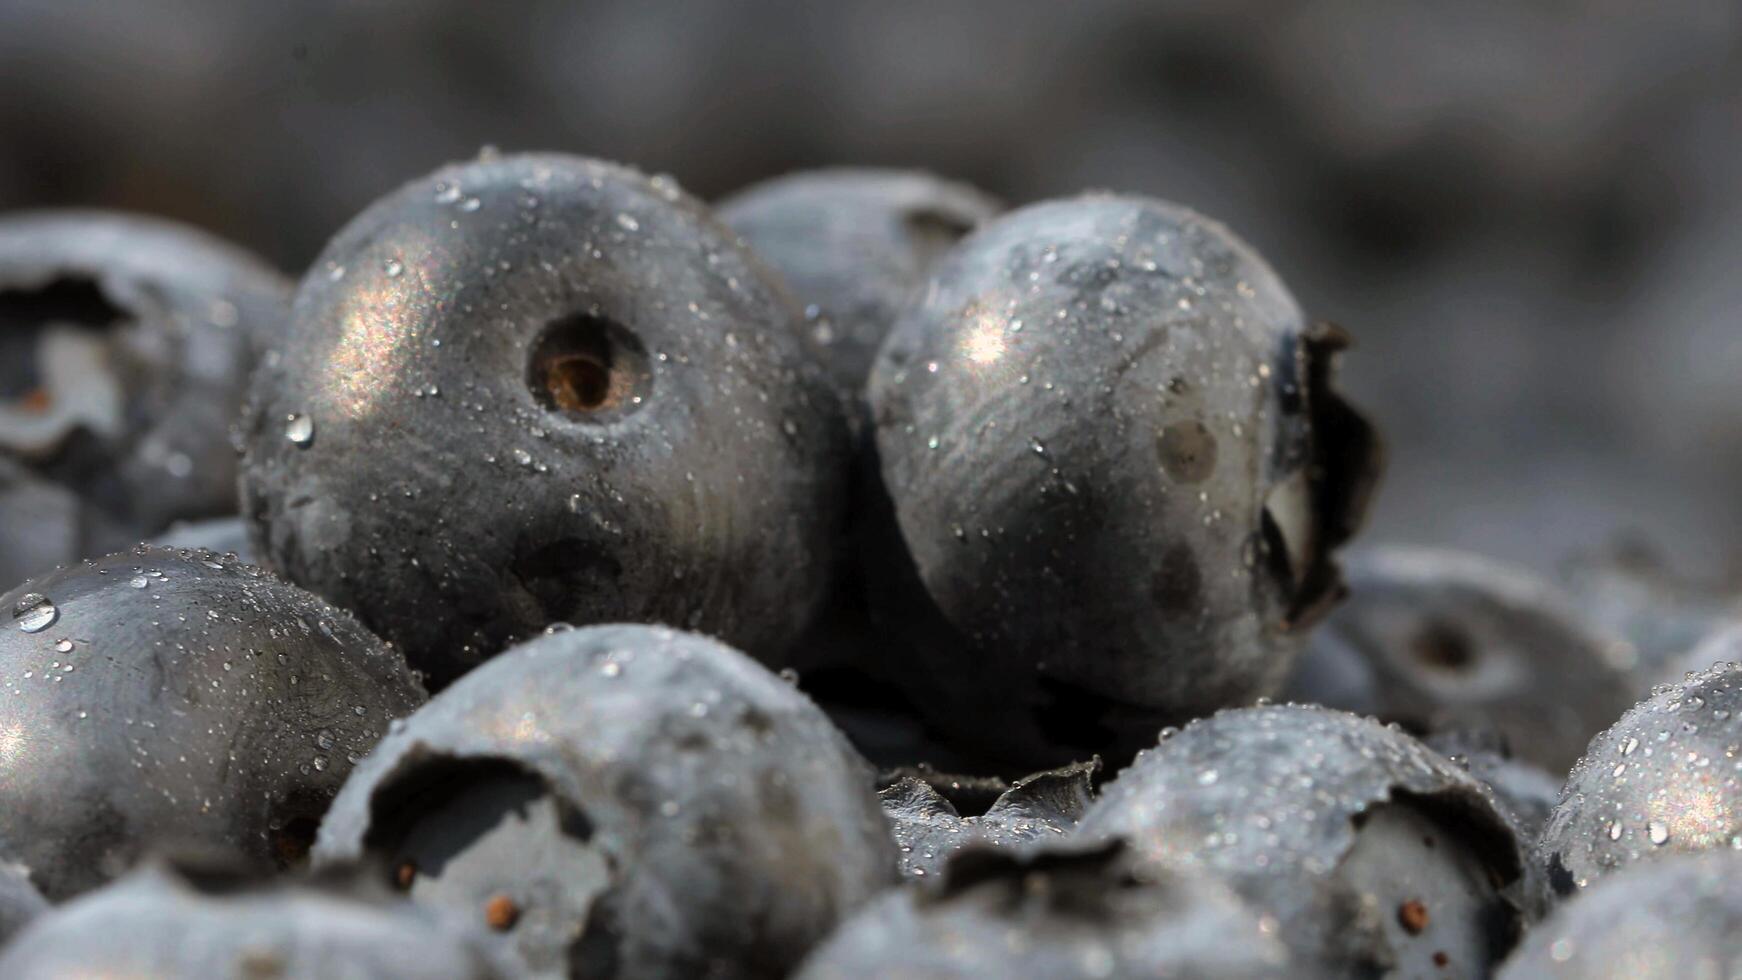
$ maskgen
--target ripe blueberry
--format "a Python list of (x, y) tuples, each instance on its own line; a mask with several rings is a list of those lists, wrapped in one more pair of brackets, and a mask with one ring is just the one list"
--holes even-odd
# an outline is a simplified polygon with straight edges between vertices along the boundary
[(551, 155), (492, 157), (443, 169), (378, 201), (337, 234), (298, 289), (281, 360), (260, 372), (246, 423), (242, 506), (265, 560), (293, 580), (353, 610), (441, 686), (511, 642), (554, 622), (662, 622), (711, 632), (771, 659), (804, 627), (826, 586), (842, 516), (847, 436), (838, 400), (802, 345), (798, 315), (756, 261), (706, 209), (671, 183), (598, 161)]
[(1574, 901), (1565, 903), (1533, 930), (1499, 972), (1499, 980), (1676, 980), (1733, 974), (1742, 954), (1742, 857), (1724, 850), (1672, 857), (1647, 865), (1631, 866), (1594, 884)]
[(805, 308), (811, 339), (839, 388), (856, 399), (883, 340), (912, 293), (924, 283), (933, 263), (962, 237), (1000, 212), (1002, 205), (972, 187), (915, 171), (841, 168), (794, 173), (748, 187), (718, 204), (719, 216), (785, 279)]
[(424, 697), (400, 656), (325, 601), (254, 568), (212, 553), (143, 547), (54, 571), (0, 596), (0, 857), (23, 864), (44, 894), (57, 902), (126, 871), (145, 849), (164, 843), (191, 842), (267, 866), (296, 865), (311, 844), (317, 823), (356, 759), (368, 751), (393, 718), (409, 713)]
[(1135, 197), (1091, 196), (1031, 205), (989, 222), (936, 264), (929, 286), (889, 335), (868, 385), (882, 482), (891, 510), (882, 556), (866, 574), (873, 612), (908, 638), (894, 670), (938, 726), (1015, 764), (1054, 765), (1098, 751), (1128, 756), (1161, 726), (1273, 692), (1310, 623), (1341, 594), (1332, 552), (1355, 530), (1379, 464), (1373, 430), (1330, 388), (1333, 354), (1345, 341), (1334, 328), (1310, 326), (1280, 280), (1256, 253), (1221, 226), (1173, 204)]
[(739, 652), (699, 636), (644, 625), (562, 629), (507, 651), (440, 693), (364, 760), (324, 821), (316, 851), (317, 866), (374, 858), (412, 899), (472, 924), (485, 923), (528, 971), (582, 976), (744, 976), (784, 972), (843, 916), (897, 879), (894, 845), (872, 789), (870, 770), (807, 697)]
[(1085, 840), (1123, 839), (1144, 867), (1196, 867), (1222, 875), (1254, 908), (1278, 921), (1280, 935), (1300, 961), (1338, 976), (1486, 976), (1510, 948), (1538, 903), (1514, 829), (1484, 785), (1407, 734), (1372, 720), (1316, 707), (1280, 706), (1227, 710), (1191, 724), (1162, 741), (1109, 783), (1081, 821), (1076, 836)]
[(1539, 856), (1557, 893), (1569, 894), (1622, 867), (1638, 861), (1681, 852), (1735, 847), (1742, 842), (1742, 776), (1733, 763), (1737, 745), (1742, 739), (1742, 668), (1728, 662), (1715, 664), (1675, 685), (1664, 685), (1593, 739), (1571, 774), (1539, 844)]
[(0, 527), (6, 528), (5, 586), (69, 561), (105, 553), (157, 532), (173, 520), (233, 513), (237, 463), (229, 432), (243, 397), (256, 343), (278, 335), (286, 315), (289, 287), (281, 276), (248, 254), (190, 228), (150, 218), (105, 212), (50, 211), (0, 217), (0, 463)]
[(1310, 637), (1308, 652), (1297, 662), (1287, 697), (1376, 716), (1422, 733), (1443, 728), (1493, 728), (1525, 759), (1557, 774), (1569, 769), (1593, 734), (1625, 710), (1631, 700), (1627, 642), (1589, 625), (1562, 593), (1526, 572), (1467, 553), (1406, 547), (1383, 547), (1354, 553), (1345, 564), (1351, 597)]

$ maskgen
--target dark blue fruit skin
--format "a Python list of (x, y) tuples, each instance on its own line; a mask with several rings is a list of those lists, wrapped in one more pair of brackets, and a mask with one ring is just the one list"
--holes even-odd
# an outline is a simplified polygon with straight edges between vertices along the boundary
[[(115, 212), (67, 210), (14, 213), (0, 218), (0, 455), (76, 501), (47, 518), (61, 533), (25, 535), (18, 526), (45, 519), (40, 509), (21, 505), (12, 494), (13, 476), (0, 476), (0, 528), (2, 587), (73, 560), (103, 554), (155, 533), (174, 520), (233, 513), (237, 462), (229, 437), (258, 347), (277, 339), (288, 311), (290, 283), (256, 257), (198, 230), (159, 219)], [(61, 342), (77, 338), (95, 345), (55, 370), (44, 359), (65, 357)]]
[(970, 186), (918, 171), (859, 168), (831, 168), (787, 174), (743, 189), (716, 205), (721, 220), (742, 236), (754, 251), (780, 274), (804, 307), (811, 341), (839, 388), (856, 401), (882, 342), (912, 294), (925, 283), (933, 263), (959, 239), (1003, 210), (1001, 203)]
[[(578, 156), (483, 157), (415, 181), (370, 206), (332, 240), (298, 289), (282, 357), (261, 370), (246, 422), (242, 497), (262, 558), (289, 578), (354, 611), (441, 686), (510, 643), (554, 622), (659, 622), (707, 631), (773, 660), (808, 622), (827, 585), (843, 522), (847, 435), (840, 404), (801, 340), (800, 315), (759, 262), (702, 206), (671, 183)], [(563, 410), (537, 372), (549, 354), (582, 334), (608, 347), (609, 369), (592, 359), (599, 387)], [(590, 333), (574, 319), (589, 315), (618, 325)]]
[(365, 893), (304, 884), (272, 886), (153, 861), (117, 882), (74, 900), (38, 920), (0, 954), (0, 974), (11, 980), (59, 980), (66, 977), (126, 976), (131, 978), (268, 977), (278, 980), (324, 980), (335, 977), (367, 977), (382, 980), (491, 980), (504, 976), (469, 941), (469, 937), (407, 903)]
[(1601, 880), (1536, 926), (1500, 971), (1499, 980), (1680, 980), (1693, 977), (1722, 976), (1742, 957), (1742, 856), (1722, 850), (1670, 857), (1647, 864), (1631, 866)]
[(0, 947), (31, 921), (51, 907), (31, 882), (26, 872), (17, 866), (0, 864)]
[[(611, 975), (732, 977), (784, 973), (843, 917), (897, 880), (895, 849), (866, 765), (807, 697), (749, 658), (710, 639), (653, 626), (597, 626), (560, 630), (504, 652), (433, 698), (364, 760), (326, 817), (315, 852), (317, 868), (369, 858), (393, 870), (406, 866), (400, 846), (414, 834), (434, 792), (449, 796), (489, 762), (533, 776), (567, 812), (561, 833), (597, 854), (608, 877), (555, 875), (536, 855), (558, 852), (548, 840), (527, 841), (479, 892), (480, 903), (447, 910), (475, 924), (483, 897), (501, 893), (519, 907), (520, 919), (503, 937), (525, 960), (565, 959)], [(413, 900), (426, 901), (416, 885), (431, 871), (414, 865)]]
[(1310, 622), (1341, 594), (1332, 552), (1357, 525), (1381, 461), (1374, 433), (1329, 387), (1333, 356), (1345, 339), (1331, 327), (1311, 326), (1269, 265), (1222, 226), (1172, 204), (1140, 197), (1090, 196), (1027, 206), (986, 224), (940, 261), (922, 298), (910, 307), (886, 341), (869, 383), (882, 485), (866, 493), (868, 507), (887, 500), (888, 525), (867, 535), (867, 583), (873, 612), (913, 653), (886, 665), (941, 730), (1033, 770), (1100, 751), (1118, 761), (1152, 740), (1157, 728), (1275, 691)]
[(1272, 932), (1224, 884), (1209, 876), (1169, 870), (1142, 878), (1130, 874), (1118, 847), (1069, 848), (1053, 843), (1020, 850), (967, 848), (945, 866), (936, 887), (892, 891), (851, 919), (812, 954), (795, 976), (803, 980), (1026, 978), (1182, 977), (1251, 980), (1302, 976)]
[(1497, 731), (1518, 757), (1559, 775), (1571, 768), (1592, 736), (1627, 709), (1634, 699), (1630, 666), (1634, 653), (1626, 640), (1589, 622), (1566, 595), (1526, 571), (1463, 551), (1399, 546), (1356, 549), (1343, 563), (1351, 595), (1311, 635), (1307, 652), (1297, 661), (1284, 696), (1378, 717), (1422, 733), (1463, 727)]
[[(1529, 875), (1522, 844), (1489, 790), (1453, 763), (1404, 733), (1369, 719), (1311, 706), (1286, 705), (1225, 710), (1169, 735), (1110, 782), (1080, 822), (1074, 838), (1089, 841), (1124, 840), (1141, 867), (1201, 869), (1223, 876), (1248, 903), (1279, 922), (1279, 935), (1301, 962), (1317, 964), (1333, 975), (1355, 975), (1398, 960), (1430, 961), (1434, 952), (1445, 952), (1459, 976), (1482, 976), (1506, 952), (1543, 903), (1538, 882)], [(1384, 883), (1406, 884), (1428, 866), (1447, 859), (1482, 869), (1476, 894), (1394, 891)], [(1435, 930), (1457, 923), (1487, 923), (1487, 941), (1476, 949), (1439, 946)], [(1368, 831), (1382, 816), (1432, 824), (1432, 832), (1377, 840), (1381, 850), (1370, 849)], [(1426, 927), (1412, 935), (1395, 930), (1403, 900), (1422, 902)], [(1357, 857), (1365, 873), (1350, 876)]]
[(1721, 661), (1672, 685), (1663, 685), (1592, 740), (1584, 756), (1573, 769), (1538, 844), (1538, 856), (1555, 891), (1567, 896), (1622, 868), (1677, 853), (1732, 848), (1742, 845), (1742, 776), (1734, 758), (1742, 741), (1742, 666)]
[(368, 633), (349, 614), (260, 570), (212, 553), (142, 547), (44, 575), (0, 596), (0, 856), (24, 866), (46, 897), (58, 901), (101, 884), (130, 867), (145, 849), (168, 842), (189, 842), (268, 867), (295, 864), (352, 765), (386, 730), (391, 719), (410, 713), (425, 697), (399, 654)]

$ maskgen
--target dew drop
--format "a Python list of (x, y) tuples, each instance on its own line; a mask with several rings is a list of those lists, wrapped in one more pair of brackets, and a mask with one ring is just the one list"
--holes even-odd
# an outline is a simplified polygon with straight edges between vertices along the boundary
[(1653, 845), (1662, 846), (1669, 840), (1670, 832), (1667, 825), (1658, 821), (1650, 821), (1647, 826), (1648, 837)]
[(626, 231), (635, 232), (640, 229), (639, 221), (632, 216), (626, 213), (618, 213), (615, 219), (616, 223)]
[(55, 622), (58, 617), (58, 609), (47, 597), (39, 593), (29, 593), (22, 597), (13, 607), (12, 614), (22, 632), (32, 634), (42, 631)]
[(399, 259), (389, 259), (383, 264), (384, 271), (389, 278), (396, 278), (402, 275), (404, 271), (404, 265)]
[(308, 415), (293, 413), (286, 416), (285, 436), (292, 444), (302, 448), (308, 446), (313, 440), (315, 428), (313, 419)]

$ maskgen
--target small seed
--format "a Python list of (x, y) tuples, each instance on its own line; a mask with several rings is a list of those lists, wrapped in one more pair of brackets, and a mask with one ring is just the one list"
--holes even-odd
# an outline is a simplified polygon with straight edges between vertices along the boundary
[(1423, 903), (1417, 900), (1409, 900), (1404, 902), (1399, 906), (1397, 915), (1400, 925), (1408, 932), (1413, 935), (1419, 934), (1427, 927), (1429, 920), (1429, 912)]
[(516, 903), (506, 895), (498, 894), (487, 900), (485, 907), (485, 921), (490, 928), (499, 931), (506, 931), (513, 928), (519, 917), (520, 910)]

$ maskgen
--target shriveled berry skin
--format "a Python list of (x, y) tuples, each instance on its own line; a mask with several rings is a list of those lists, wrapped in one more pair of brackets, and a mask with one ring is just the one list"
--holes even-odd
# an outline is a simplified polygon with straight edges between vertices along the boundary
[(904, 889), (888, 894), (845, 923), (798, 971), (798, 980), (857, 980), (861, 978), (1033, 978), (1180, 977), (1233, 980), (1303, 976), (1290, 969), (1285, 949), (1226, 886), (1212, 877), (1171, 870), (1140, 878), (1128, 872), (1120, 847), (1068, 848), (1056, 844), (1017, 851), (969, 848), (950, 861), (936, 889)]
[(766, 657), (775, 657), (803, 626), (825, 589), (842, 517), (847, 433), (838, 401), (802, 344), (798, 313), (762, 267), (706, 209), (670, 183), (599, 161), (548, 155), (494, 157), (445, 168), (378, 201), (340, 231), (298, 289), (282, 358), (259, 374), (247, 421), (242, 495), (263, 559), (288, 577), (353, 610), (441, 686), (508, 644), (554, 622), (658, 622), (704, 630)]
[(54, 571), (0, 597), (0, 857), (24, 865), (44, 894), (57, 902), (124, 872), (148, 847), (188, 842), (269, 867), (295, 864), (308, 847), (319, 819), (351, 768), (395, 719), (421, 704), (423, 692), (397, 652), (382, 644), (348, 614), (305, 591), (228, 557), (202, 552), (143, 547)]
[(717, 205), (720, 217), (781, 275), (805, 307), (810, 338), (840, 389), (858, 396), (882, 342), (911, 295), (925, 283), (930, 268), (956, 241), (1003, 210), (997, 201), (970, 186), (918, 171), (850, 168), (832, 168), (790, 174), (747, 187)]
[(50, 906), (31, 882), (26, 871), (15, 865), (0, 864), (0, 947), (32, 920), (48, 910)]
[(842, 917), (897, 879), (894, 847), (864, 763), (808, 698), (742, 654), (712, 640), (659, 627), (598, 626), (560, 630), (507, 651), (439, 694), (365, 759), (326, 817), (316, 851), (317, 867), (373, 857), (417, 900), (472, 923), (487, 921), (527, 970), (570, 975), (733, 977), (785, 972)]
[(1022, 777), (1009, 784), (997, 779), (956, 777), (916, 770), (889, 775), (879, 795), (899, 850), (902, 872), (913, 879), (935, 878), (952, 855), (966, 846), (1009, 847), (1060, 839), (1070, 833), (1094, 797), (1092, 777), (1099, 768), (1098, 760)]
[(1574, 901), (1563, 904), (1533, 930), (1498, 974), (1500, 980), (1678, 980), (1685, 978), (1734, 976), (1742, 959), (1742, 856), (1725, 850), (1675, 856), (1642, 865), (1630, 866), (1595, 883)]
[(124, 976), (141, 980), (212, 977), (324, 980), (339, 977), (366, 977), (381, 980), (492, 980), (503, 975), (460, 933), (404, 901), (303, 884), (272, 886), (154, 860), (121, 880), (71, 902), (38, 920), (0, 954), (0, 974), (12, 980), (57, 980), (68, 977)]
[(1336, 976), (1486, 976), (1509, 950), (1540, 902), (1513, 827), (1481, 783), (1403, 732), (1347, 713), (1303, 705), (1226, 710), (1169, 736), (1111, 781), (1080, 823), (1076, 837), (1088, 840), (1123, 839), (1143, 866), (1202, 868), (1222, 876), (1257, 910), (1279, 922), (1279, 935), (1298, 959)]
[(1632, 703), (1631, 646), (1587, 620), (1561, 591), (1523, 570), (1465, 552), (1388, 545), (1356, 551), (1345, 562), (1351, 596), (1312, 634), (1307, 653), (1297, 661), (1286, 696), (1373, 716), (1419, 731), (1485, 727), (1498, 731), (1520, 757), (1555, 773), (1566, 773), (1592, 737)]
[[(18, 213), (0, 217), (0, 456), (72, 495), (79, 507), (68, 519), (74, 534), (31, 539), (25, 554), (11, 553), (3, 561), (36, 575), (63, 563), (100, 554), (157, 532), (173, 520), (233, 513), (237, 464), (229, 433), (245, 394), (256, 342), (278, 337), (287, 314), (290, 285), (277, 271), (232, 245), (188, 227), (154, 218), (111, 212), (67, 210)], [(36, 515), (16, 511), (10, 492), (0, 494), (0, 525), (32, 521)]]
[(1275, 691), (1310, 622), (1341, 593), (1332, 551), (1356, 528), (1380, 462), (1374, 432), (1330, 388), (1332, 357), (1344, 340), (1334, 328), (1311, 326), (1269, 265), (1223, 227), (1174, 204), (1134, 197), (1089, 196), (1025, 206), (983, 226), (937, 264), (930, 284), (888, 337), (867, 387), (892, 527), (878, 538), (900, 552), (866, 573), (874, 612), (908, 636), (913, 653), (895, 671), (940, 727), (1034, 769), (1098, 752), (1127, 758), (1160, 727)]
[(1570, 894), (1623, 866), (1669, 854), (1742, 846), (1742, 774), (1736, 767), (1737, 745), (1742, 742), (1742, 669), (1731, 663), (1717, 663), (1675, 685), (1664, 685), (1592, 740), (1585, 755), (1573, 769), (1537, 848), (1551, 885), (1561, 894)]

